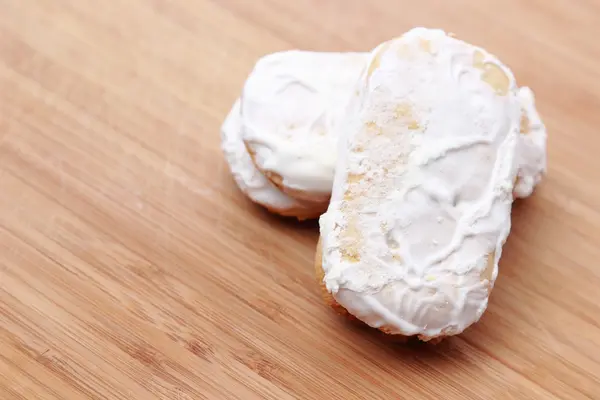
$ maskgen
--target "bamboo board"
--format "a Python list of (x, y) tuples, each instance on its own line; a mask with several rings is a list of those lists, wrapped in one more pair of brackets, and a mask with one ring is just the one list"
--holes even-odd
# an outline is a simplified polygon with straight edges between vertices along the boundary
[[(0, 399), (246, 399), (600, 399), (600, 158), (600, 40), (600, 2), (592, 0), (367, 1), (183, 0), (0, 0)], [(255, 61), (265, 53), (292, 48), (329, 51), (364, 51), (417, 25), (442, 28), (491, 51), (512, 67), (521, 85), (532, 86), (549, 132), (549, 174), (532, 198), (515, 205), (512, 233), (506, 245), (490, 306), (479, 325), (436, 347), (392, 344), (373, 332), (349, 325), (323, 306), (313, 274), (312, 258), (318, 234), (316, 223), (296, 223), (273, 217), (247, 201), (233, 185), (219, 148), (219, 127)]]

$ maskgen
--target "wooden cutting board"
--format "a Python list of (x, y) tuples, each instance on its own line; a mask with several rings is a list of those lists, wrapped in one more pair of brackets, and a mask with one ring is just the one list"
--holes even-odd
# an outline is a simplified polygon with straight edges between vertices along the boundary
[[(600, 125), (600, 2), (593, 0), (364, 1), (356, 0), (194, 0), (0, 0), (0, 399), (177, 399), (600, 399)], [(549, 174), (534, 196), (515, 205), (512, 231), (500, 264), (500, 275), (487, 312), (475, 328), (438, 346), (393, 344), (373, 332), (347, 324), (322, 304), (311, 264), (318, 232), (316, 223), (298, 223), (273, 217), (247, 201), (235, 187), (220, 152), (219, 127), (257, 58), (267, 53), (292, 48), (329, 51), (366, 50), (417, 25), (442, 28), (493, 52), (512, 67), (521, 85), (532, 86), (549, 131)]]

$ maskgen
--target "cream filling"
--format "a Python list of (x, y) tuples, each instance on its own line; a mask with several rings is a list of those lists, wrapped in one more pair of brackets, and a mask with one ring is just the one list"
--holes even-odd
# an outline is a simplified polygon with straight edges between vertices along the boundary
[(368, 65), (357, 85), (357, 94), (348, 106), (346, 119), (339, 127), (338, 159), (329, 209), (320, 219), (326, 287), (343, 307), (367, 324), (393, 333), (428, 338), (459, 333), (478, 320), (486, 309), (490, 290), (496, 278), (503, 245), (510, 231), (513, 186), (517, 172), (516, 154), (518, 149), (521, 106), (513, 73), (496, 58), (482, 49), (447, 36), (443, 31), (415, 28), (401, 37), (378, 46), (369, 56)]

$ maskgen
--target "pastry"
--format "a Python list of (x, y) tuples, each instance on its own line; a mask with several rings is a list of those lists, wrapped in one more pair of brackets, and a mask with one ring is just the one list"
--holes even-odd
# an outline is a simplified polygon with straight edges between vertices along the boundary
[(334, 128), (343, 117), (343, 113), (359, 75), (365, 64), (367, 53), (325, 53), (293, 50), (269, 54), (258, 61), (244, 85), (241, 97), (241, 119), (244, 142), (257, 168), (285, 193), (296, 199), (320, 204), (324, 212), (328, 204), (336, 161), (335, 157), (336, 139)]
[(266, 178), (255, 166), (242, 140), (240, 105), (239, 99), (234, 104), (221, 127), (221, 139), (222, 149), (230, 171), (236, 183), (243, 193), (254, 202), (266, 208), (273, 213), (284, 216), (295, 217), (302, 220), (316, 218), (323, 212), (322, 206), (317, 207), (313, 204), (297, 200), (285, 194)]
[(520, 92), (510, 69), (487, 51), (454, 38), (437, 29), (415, 28), (400, 37), (381, 44), (371, 52), (356, 87), (356, 93), (345, 112), (346, 117), (340, 125), (336, 168), (330, 205), (320, 219), (322, 258), (317, 257), (317, 270), (322, 269), (322, 281), (336, 308), (385, 333), (431, 341), (458, 334), (479, 320), (485, 310), (496, 278), (503, 245), (510, 231), (513, 191), (519, 168), (518, 157), (522, 109)]

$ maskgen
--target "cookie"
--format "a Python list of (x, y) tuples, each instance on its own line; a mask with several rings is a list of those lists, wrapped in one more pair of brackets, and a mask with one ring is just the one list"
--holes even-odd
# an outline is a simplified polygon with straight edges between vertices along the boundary
[(236, 183), (242, 192), (254, 202), (266, 208), (273, 213), (288, 217), (295, 217), (301, 220), (316, 218), (324, 211), (323, 206), (300, 201), (285, 194), (266, 178), (255, 166), (248, 152), (242, 139), (240, 105), (239, 99), (234, 104), (221, 127), (221, 146), (230, 171)]
[(326, 209), (330, 195), (336, 162), (335, 153), (337, 138), (336, 127), (345, 114), (345, 106), (350, 98), (361, 70), (365, 67), (367, 53), (325, 53), (293, 50), (269, 54), (258, 61), (247, 79), (240, 98), (243, 139), (256, 167), (282, 191), (292, 197), (304, 201), (319, 203)]
[(341, 125), (335, 174), (330, 205), (320, 219), (323, 283), (337, 305), (359, 320), (388, 334), (419, 338), (425, 342), (459, 334), (478, 321), (485, 311), (496, 278), (503, 245), (509, 233), (514, 184), (517, 178), (521, 109), (518, 86), (510, 69), (485, 50), (449, 36), (440, 30), (415, 28), (400, 37), (381, 44), (370, 53), (366, 68), (360, 77), (345, 119)]

